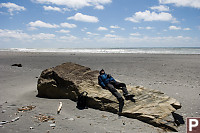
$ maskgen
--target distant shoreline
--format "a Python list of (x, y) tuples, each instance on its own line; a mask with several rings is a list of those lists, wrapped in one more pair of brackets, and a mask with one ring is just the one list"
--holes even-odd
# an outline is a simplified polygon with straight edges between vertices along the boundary
[(200, 47), (151, 47), (142, 47), (140, 48), (38, 48), (14, 48), (0, 49), (0, 51), (4, 51), (19, 52), (48, 52), (53, 53), (57, 52), (62, 53), (103, 53), (101, 54), (108, 53), (128, 53), (145, 54), (198, 54), (196, 55), (200, 54)]

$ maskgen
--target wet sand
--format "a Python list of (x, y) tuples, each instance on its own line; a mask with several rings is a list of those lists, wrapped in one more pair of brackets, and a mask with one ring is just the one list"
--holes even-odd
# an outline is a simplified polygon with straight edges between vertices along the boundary
[[(49, 99), (37, 98), (37, 80), (43, 70), (60, 64), (66, 62), (71, 62), (80, 64), (89, 67), (93, 70), (99, 70), (103, 68), (106, 72), (111, 74), (115, 78), (126, 83), (128, 85), (141, 85), (150, 88), (159, 90), (176, 99), (181, 102), (183, 107), (175, 112), (185, 117), (200, 117), (200, 106), (199, 102), (200, 98), (200, 55), (185, 55), (135, 54), (102, 54), (60, 53), (43, 53), (9, 52), (4, 52), (0, 51), (0, 85), (0, 121), (10, 121), (14, 118), (18, 117), (20, 119), (14, 122), (5, 124), (0, 127), (0, 132), (18, 132), (22, 133), (29, 132), (65, 132), (76, 133), (80, 132), (95, 133), (93, 132), (102, 133), (110, 132), (119, 133), (124, 132), (128, 133), (137, 132), (163, 132), (163, 130), (137, 120), (123, 117), (119, 117), (115, 114), (92, 109), (78, 110), (76, 107), (76, 103), (67, 99)], [(50, 126), (51, 122), (40, 122), (34, 117), (40, 114), (50, 115), (55, 118), (56, 126), (53, 130)], [(28, 105), (34, 105), (37, 107), (30, 111), (17, 113), (17, 108)], [(56, 112), (60, 101), (63, 102), (63, 106), (61, 114), (57, 115)], [(180, 125), (179, 132), (186, 132), (186, 125)], [(10, 65), (21, 62), (22, 67), (15, 67)], [(29, 128), (33, 126), (33, 130)]]

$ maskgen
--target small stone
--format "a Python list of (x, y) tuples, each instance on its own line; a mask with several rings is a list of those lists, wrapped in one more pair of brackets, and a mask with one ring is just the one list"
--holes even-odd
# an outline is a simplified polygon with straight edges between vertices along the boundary
[(2, 113), (5, 113), (6, 111), (7, 110), (2, 110)]
[(22, 67), (22, 64), (14, 64), (10, 65), (13, 66)]
[(70, 118), (67, 120), (74, 121), (74, 118)]
[(31, 127), (30, 127), (31, 130), (35, 128)]
[(50, 124), (50, 128), (51, 126), (52, 128), (57, 126), (55, 125), (57, 124)]
[(15, 121), (19, 120), (19, 117), (15, 117), (17, 118), (12, 119), (11, 122), (15, 122)]
[(136, 88), (140, 88), (140, 86), (136, 86)]
[(2, 121), (1, 123), (0, 121), (0, 125), (3, 125), (9, 122), (5, 121)]
[(0, 122), (0, 125), (3, 125), (7, 123), (8, 122), (2, 122), (4, 121)]

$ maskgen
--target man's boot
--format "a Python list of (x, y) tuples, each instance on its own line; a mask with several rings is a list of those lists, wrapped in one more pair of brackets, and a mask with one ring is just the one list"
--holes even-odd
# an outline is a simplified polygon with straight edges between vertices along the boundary
[(131, 94), (124, 94), (125, 100), (132, 100), (135, 95)]

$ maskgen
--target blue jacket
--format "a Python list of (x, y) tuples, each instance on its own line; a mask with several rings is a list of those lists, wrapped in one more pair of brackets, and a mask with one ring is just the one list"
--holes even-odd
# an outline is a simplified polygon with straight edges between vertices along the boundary
[(101, 74), (103, 75), (99, 75), (98, 78), (98, 84), (103, 88), (105, 88), (108, 83), (112, 81), (116, 82), (115, 81), (115, 79), (111, 76), (109, 74), (109, 76), (106, 74)]

